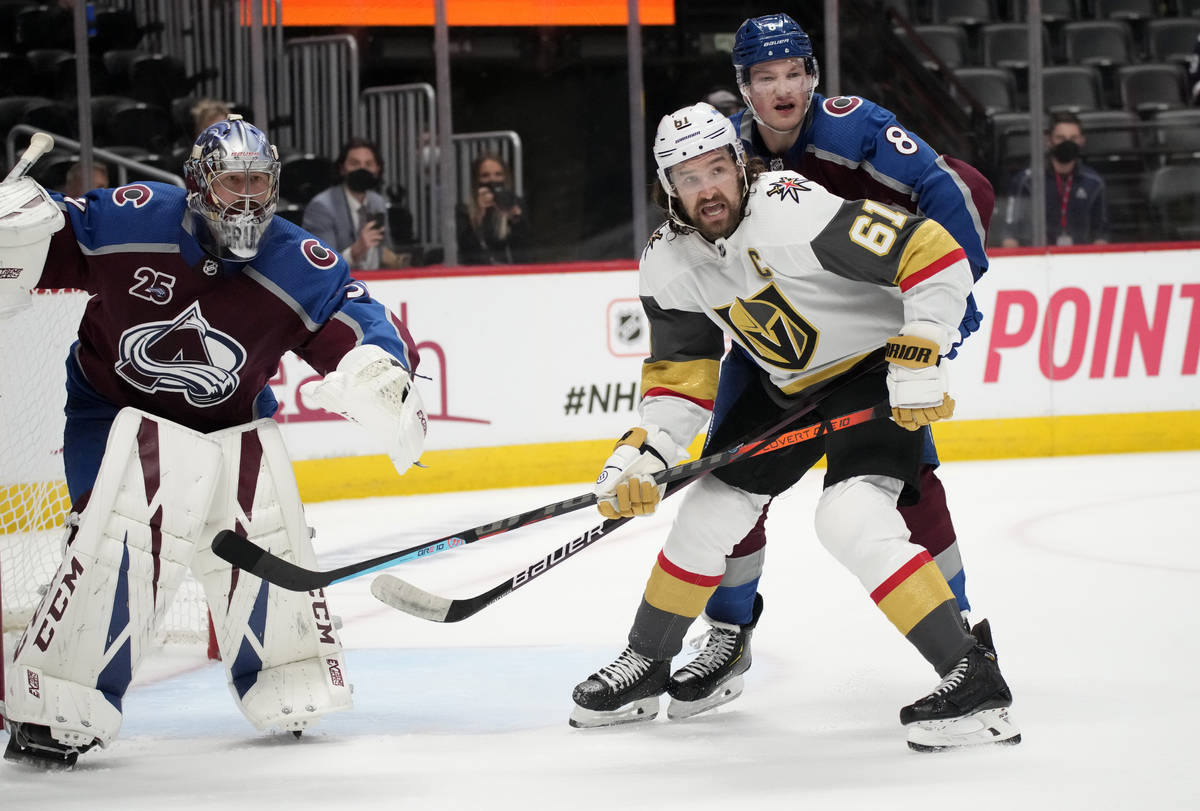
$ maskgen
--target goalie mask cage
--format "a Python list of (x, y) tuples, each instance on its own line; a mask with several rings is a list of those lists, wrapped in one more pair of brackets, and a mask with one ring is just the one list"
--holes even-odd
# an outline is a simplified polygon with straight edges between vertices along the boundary
[[(87, 301), (87, 294), (77, 291), (37, 291), (30, 308), (0, 322), (0, 482), (0, 619), (2, 623), (4, 663), (8, 663), (17, 638), (30, 620), (60, 564), (66, 532), (64, 523), (70, 509), (62, 456), (66, 370), (65, 361)], [(217, 658), (215, 641), (201, 584), (189, 574), (184, 580), (156, 635), (157, 641), (206, 645), (209, 658)]]

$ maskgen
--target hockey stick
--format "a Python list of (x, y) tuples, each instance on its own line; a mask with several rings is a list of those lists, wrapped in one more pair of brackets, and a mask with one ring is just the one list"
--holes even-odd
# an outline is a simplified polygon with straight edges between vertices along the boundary
[[(214, 537), (212, 548), (215, 554), (241, 570), (292, 591), (311, 591), (401, 563), (472, 543), (553, 517), (566, 514), (596, 504), (596, 494), (589, 492), (440, 538), (430, 542), (326, 571), (310, 570), (283, 559), (258, 546), (240, 534), (230, 530), (223, 530)], [(658, 484), (668, 484), (700, 475), (755, 450), (766, 452), (783, 446), (784, 436), (768, 444), (767, 438), (816, 407), (817, 400), (799, 407), (751, 441), (660, 472), (653, 477)], [(879, 406), (809, 428), (831, 424), (853, 419), (875, 418)], [(793, 438), (788, 444), (800, 441)]]
[(37, 161), (54, 147), (53, 137), (44, 132), (35, 132), (31, 137), (30, 142), (26, 149), (8, 174), (2, 182), (9, 182), (22, 178)]
[[(598, 541), (631, 519), (623, 517), (607, 520), (585, 532), (486, 591), (471, 597), (455, 599), (435, 595), (393, 575), (382, 574), (372, 582), (371, 591), (377, 599), (398, 610), (430, 621), (446, 623), (459, 621), (475, 614)], [(891, 407), (886, 401), (869, 408), (786, 432), (773, 440), (768, 437), (778, 430), (778, 425), (757, 439), (738, 445), (723, 453), (733, 455), (724, 464), (744, 456), (757, 456), (872, 420), (891, 416)], [(668, 485), (665, 498), (715, 469), (715, 465), (694, 473), (689, 478), (676, 480)]]
[[(256, 545), (243, 536), (230, 530), (222, 530), (213, 539), (212, 550), (218, 556), (240, 569), (289, 590), (310, 591), (408, 561), (474, 542), (593, 505), (597, 501), (593, 492), (584, 494), (482, 525), (426, 543), (326, 571), (308, 569), (278, 557)], [(745, 453), (746, 445), (762, 444), (770, 437), (781, 431), (818, 406), (826, 396), (882, 364), (881, 360), (850, 375), (839, 375), (834, 382), (815, 386), (800, 400), (772, 424), (755, 433), (751, 438), (720, 452), (662, 471), (654, 477), (657, 483), (665, 484), (718, 467)]]

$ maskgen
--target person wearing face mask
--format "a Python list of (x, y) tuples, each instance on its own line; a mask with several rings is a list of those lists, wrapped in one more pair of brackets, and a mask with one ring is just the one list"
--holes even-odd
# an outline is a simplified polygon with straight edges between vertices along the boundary
[(343, 146), (336, 161), (341, 182), (315, 196), (306, 207), (302, 223), (304, 228), (328, 244), (336, 247), (352, 269), (369, 270), (399, 267), (406, 263), (390, 248), (392, 243), (388, 225), (388, 200), (378, 192), (383, 165), (378, 147), (371, 141), (353, 136)]
[[(1047, 138), (1049, 161), (1045, 186), (1047, 242), (1054, 245), (1103, 244), (1108, 241), (1109, 220), (1104, 179), (1095, 171), (1080, 160), (1080, 152), (1086, 141), (1079, 118), (1072, 113), (1055, 113), (1051, 117), (1049, 134)], [(1002, 246), (1009, 247), (1032, 244), (1032, 230), (1028, 215), (1033, 170), (1026, 168), (1014, 176), (1005, 210)]]
[(498, 154), (487, 152), (479, 155), (472, 161), (470, 175), (472, 180), (471, 193), (456, 209), (459, 257), (462, 264), (510, 264), (524, 260), (523, 250), (528, 240), (529, 233), (524, 201), (514, 193), (507, 165)]

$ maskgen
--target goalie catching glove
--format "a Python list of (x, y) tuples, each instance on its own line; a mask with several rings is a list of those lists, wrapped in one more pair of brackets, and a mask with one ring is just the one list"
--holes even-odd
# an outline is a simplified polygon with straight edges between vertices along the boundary
[(597, 479), (594, 489), (600, 514), (609, 519), (650, 514), (654, 512), (665, 491), (665, 486), (654, 483), (653, 475), (686, 458), (688, 454), (680, 450), (670, 436), (652, 424), (632, 429), (622, 436)]
[(29, 292), (40, 280), (52, 236), (65, 225), (64, 215), (43, 187), (28, 176), (0, 183), (0, 318), (13, 314), (31, 305)]
[(336, 370), (317, 381), (310, 381), (299, 388), (306, 402), (342, 416), (363, 426), (372, 434), (383, 438), (387, 454), (398, 472), (403, 475), (420, 457), (427, 430), (427, 419), (422, 400), (409, 372), (392, 356), (379, 347), (367, 343), (354, 348), (341, 359)]
[(936, 324), (920, 322), (910, 322), (904, 326), (900, 335), (886, 341), (886, 358), (888, 362), (887, 385), (893, 420), (907, 430), (914, 431), (937, 420), (951, 418), (956, 403), (948, 394), (947, 365), (939, 363), (939, 355), (950, 346), (945, 340), (945, 330)]

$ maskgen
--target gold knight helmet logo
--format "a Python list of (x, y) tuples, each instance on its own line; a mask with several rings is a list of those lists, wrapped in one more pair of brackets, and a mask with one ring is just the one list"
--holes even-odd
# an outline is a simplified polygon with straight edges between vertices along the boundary
[(727, 306), (714, 308), (715, 313), (736, 331), (744, 347), (770, 365), (792, 372), (802, 371), (807, 368), (817, 347), (819, 332), (813, 325), (800, 316), (773, 281), (747, 299), (737, 298)]

